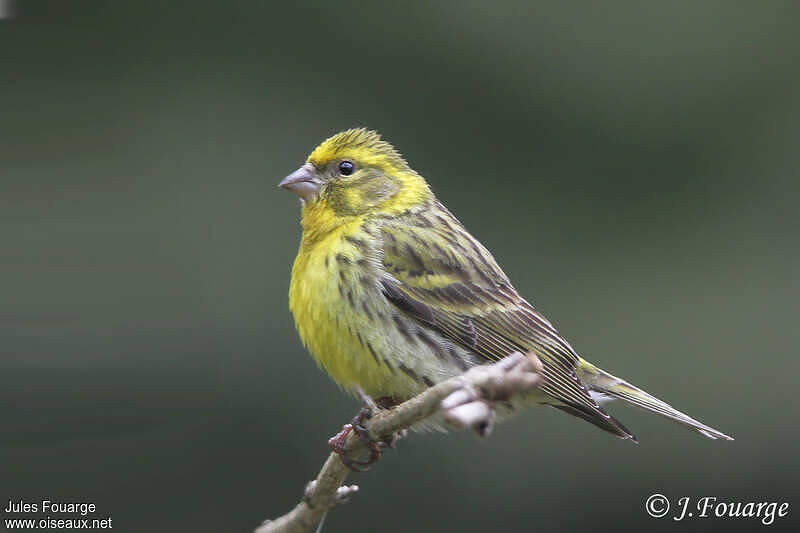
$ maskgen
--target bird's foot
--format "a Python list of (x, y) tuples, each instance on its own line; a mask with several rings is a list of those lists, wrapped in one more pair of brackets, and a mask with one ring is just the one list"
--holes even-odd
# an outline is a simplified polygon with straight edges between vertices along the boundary
[[(351, 422), (343, 426), (342, 430), (329, 440), (328, 443), (332, 450), (339, 455), (342, 463), (350, 469), (359, 472), (365, 471), (381, 457), (383, 448), (387, 447), (394, 448), (397, 441), (401, 435), (396, 434), (374, 441), (364, 426), (364, 421), (369, 420), (379, 409), (391, 407), (399, 403), (394, 397), (383, 397), (373, 400), (360, 389), (356, 389), (357, 394), (361, 397), (363, 405)], [(346, 442), (351, 432), (356, 434), (365, 444), (369, 451), (369, 456), (366, 460), (353, 459), (346, 452)]]
[[(372, 410), (368, 407), (362, 407), (359, 412), (350, 423), (344, 425), (341, 431), (329, 440), (328, 443), (332, 451), (338, 454), (343, 464), (353, 471), (361, 472), (366, 470), (381, 457), (381, 441), (373, 441), (368, 432), (362, 424), (372, 416)], [(365, 460), (353, 459), (347, 454), (346, 447), (347, 439), (351, 432), (355, 433), (367, 446), (370, 452), (369, 458)]]

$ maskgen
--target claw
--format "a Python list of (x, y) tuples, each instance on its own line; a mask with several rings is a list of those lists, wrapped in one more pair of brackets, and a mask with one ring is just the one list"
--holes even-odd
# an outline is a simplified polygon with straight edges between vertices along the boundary
[[(363, 406), (351, 422), (343, 426), (342, 430), (327, 441), (333, 452), (338, 454), (343, 464), (353, 471), (361, 472), (369, 470), (369, 467), (381, 457), (383, 447), (395, 448), (396, 441), (404, 434), (395, 434), (384, 437), (378, 441), (374, 441), (367, 430), (363, 425), (364, 421), (370, 419), (377, 410), (390, 408), (400, 403), (399, 399), (391, 396), (381, 397), (375, 400), (356, 387), (355, 392), (361, 399)], [(369, 447), (370, 456), (364, 460), (351, 459), (345, 452), (345, 446), (348, 436), (352, 431)]]
[[(369, 467), (381, 457), (381, 446), (382, 442), (373, 441), (363, 424), (364, 420), (371, 418), (373, 409), (370, 405), (365, 405), (351, 422), (343, 426), (342, 430), (329, 440), (328, 443), (332, 450), (339, 455), (342, 463), (350, 469), (357, 472), (363, 472), (369, 470)], [(353, 431), (367, 446), (370, 450), (370, 455), (368, 459), (362, 461), (350, 458), (346, 453), (345, 446), (348, 436)]]

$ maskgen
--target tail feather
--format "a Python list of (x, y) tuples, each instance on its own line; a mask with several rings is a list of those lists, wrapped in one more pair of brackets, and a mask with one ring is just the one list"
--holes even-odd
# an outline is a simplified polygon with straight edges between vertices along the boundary
[(580, 357), (577, 370), (580, 377), (589, 390), (603, 396), (620, 399), (640, 408), (663, 416), (699, 433), (711, 439), (735, 440), (733, 438), (719, 431), (696, 420), (666, 403), (627, 382), (608, 373), (581, 358)]
[(629, 439), (634, 443), (638, 444), (636, 437), (623, 425), (617, 420), (609, 415), (604, 416), (598, 416), (598, 413), (590, 411), (579, 405), (559, 404), (550, 404), (554, 407), (572, 415), (583, 419), (602, 429), (611, 433), (624, 440)]

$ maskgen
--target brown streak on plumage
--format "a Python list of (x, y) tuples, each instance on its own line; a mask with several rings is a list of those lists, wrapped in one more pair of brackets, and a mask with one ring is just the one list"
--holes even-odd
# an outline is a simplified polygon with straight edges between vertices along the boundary
[(416, 332), (417, 337), (426, 345), (430, 348), (434, 355), (435, 355), (439, 358), (442, 358), (441, 347), (423, 328), (418, 328)]
[(411, 260), (415, 267), (415, 270), (424, 271), (425, 269), (425, 264), (421, 257), (417, 253), (410, 244), (406, 243), (406, 252), (410, 255)]
[(436, 213), (435, 217), (441, 226), (445, 229), (451, 232), (453, 231), (453, 227), (452, 227), (450, 222), (446, 217), (441, 214)]
[(428, 242), (421, 237), (415, 233), (411, 235), (412, 239), (423, 248), (428, 248), (429, 246)]
[(363, 311), (369, 320), (372, 320), (373, 316), (369, 308), (368, 304), (366, 300), (362, 300), (362, 303), (361, 301)]
[(409, 329), (409, 325), (403, 320), (403, 318), (397, 315), (393, 315), (393, 319), (398, 330), (403, 336), (405, 339), (411, 343), (415, 342), (414, 337)]
[(380, 366), (380, 360), (375, 350), (370, 342), (371, 341), (366, 341), (365, 345), (372, 356), (375, 360), (375, 362), (379, 364)]
[(466, 371), (469, 367), (469, 366), (460, 356), (457, 351), (455, 347), (451, 346), (448, 349), (448, 353), (452, 359), (459, 367), (462, 371)]
[(420, 381), (420, 379), (418, 375), (415, 371), (404, 364), (400, 363), (397, 367), (408, 376), (415, 381)]
[(367, 244), (364, 240), (354, 237), (350, 235), (347, 235), (343, 238), (354, 246), (362, 250), (362, 251), (367, 249)]
[(427, 228), (432, 228), (433, 226), (432, 222), (422, 213), (418, 213), (414, 219), (415, 224), (420, 227)]
[(384, 296), (396, 306), (402, 310), (414, 315), (418, 316), (430, 324), (433, 324), (433, 315), (430, 309), (424, 304), (410, 298), (404, 293), (387, 280), (383, 280), (381, 284)]

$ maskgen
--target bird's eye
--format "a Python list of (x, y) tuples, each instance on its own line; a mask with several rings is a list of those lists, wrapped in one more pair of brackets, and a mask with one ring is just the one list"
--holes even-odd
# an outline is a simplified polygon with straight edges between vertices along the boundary
[(354, 164), (349, 161), (345, 160), (341, 161), (338, 168), (341, 175), (348, 176), (352, 174), (354, 170)]

